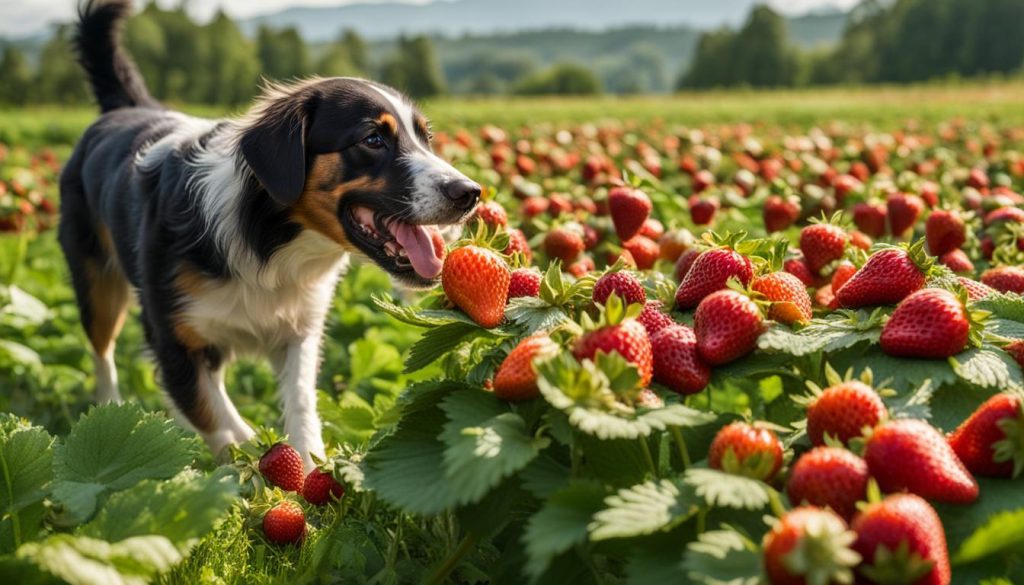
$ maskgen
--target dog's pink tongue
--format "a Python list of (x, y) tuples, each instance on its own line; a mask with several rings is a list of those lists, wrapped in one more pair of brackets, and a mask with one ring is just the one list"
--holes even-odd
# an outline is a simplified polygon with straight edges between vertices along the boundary
[(418, 275), (425, 279), (433, 279), (442, 271), (444, 246), (435, 247), (435, 237), (439, 238), (440, 234), (435, 226), (425, 226), (413, 225), (398, 221), (389, 226), (397, 242), (406, 250), (409, 259)]

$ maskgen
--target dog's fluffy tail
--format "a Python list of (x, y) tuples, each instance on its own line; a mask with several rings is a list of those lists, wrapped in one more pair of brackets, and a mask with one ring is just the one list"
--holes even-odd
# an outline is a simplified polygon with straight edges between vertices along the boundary
[(102, 113), (108, 112), (119, 108), (141, 106), (156, 106), (157, 102), (151, 97), (137, 68), (120, 43), (123, 22), (131, 11), (131, 0), (89, 0), (79, 7), (79, 20), (75, 40), (79, 62), (86, 72)]

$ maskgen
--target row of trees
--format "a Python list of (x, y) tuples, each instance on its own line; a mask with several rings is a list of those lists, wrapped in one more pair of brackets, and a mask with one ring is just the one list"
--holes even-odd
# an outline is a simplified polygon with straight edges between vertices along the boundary
[(851, 12), (841, 42), (827, 50), (801, 51), (788, 40), (785, 19), (766, 6), (755, 7), (740, 30), (721, 29), (703, 34), (698, 42), (695, 59), (679, 78), (677, 87), (697, 89), (740, 86), (763, 87), (891, 82), (896, 83), (922, 81), (953, 75), (967, 77), (988, 74), (1012, 74), (1024, 68), (1024, 36), (1020, 33), (1024, 18), (1024, 3), (1019, 0), (898, 0), (884, 3), (879, 0), (864, 0)]

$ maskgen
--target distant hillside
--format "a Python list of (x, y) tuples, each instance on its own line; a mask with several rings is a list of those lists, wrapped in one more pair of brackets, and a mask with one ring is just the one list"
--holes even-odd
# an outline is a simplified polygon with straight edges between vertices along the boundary
[[(570, 28), (594, 31), (636, 25), (654, 25), (665, 27), (685, 25), (700, 29), (739, 24), (759, 0), (717, 0), (713, 2), (687, 0), (630, 0), (626, 11), (622, 0), (451, 0), (421, 5), (393, 2), (348, 5), (332, 7), (295, 7), (243, 21), (242, 26), (251, 32), (262, 23), (277, 27), (294, 26), (310, 41), (323, 41), (336, 37), (340, 28), (353, 28), (369, 38), (391, 38), (400, 33), (423, 33), (456, 36), (468, 33), (477, 35), (539, 29)], [(828, 30), (819, 23), (810, 23), (815, 30)], [(807, 37), (816, 41), (822, 34), (813, 32)]]

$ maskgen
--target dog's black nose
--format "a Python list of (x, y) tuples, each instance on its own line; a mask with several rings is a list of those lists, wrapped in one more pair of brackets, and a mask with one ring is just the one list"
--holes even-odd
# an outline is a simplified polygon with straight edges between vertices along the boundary
[(480, 185), (467, 179), (457, 179), (446, 182), (441, 186), (441, 190), (445, 197), (452, 201), (459, 209), (467, 210), (475, 206), (478, 201), (481, 194), (481, 189)]

